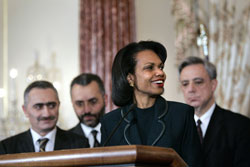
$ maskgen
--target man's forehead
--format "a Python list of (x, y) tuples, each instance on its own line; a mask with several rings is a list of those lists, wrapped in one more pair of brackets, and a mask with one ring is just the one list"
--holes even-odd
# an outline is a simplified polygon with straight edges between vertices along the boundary
[(50, 88), (43, 89), (39, 88), (34, 88), (29, 92), (28, 96), (29, 100), (41, 102), (56, 101), (58, 101), (57, 96), (54, 90)]
[(35, 88), (31, 89), (32, 90), (28, 93), (31, 94), (39, 94), (37, 93), (41, 94), (45, 94), (56, 95), (56, 92), (51, 88)]
[(97, 94), (101, 94), (101, 91), (98, 85), (95, 81), (93, 81), (87, 85), (81, 85), (77, 84), (73, 86), (72, 91), (72, 95), (77, 96), (85, 96), (86, 98), (90, 98), (96, 96)]
[(204, 66), (205, 65), (199, 64), (195, 64), (191, 65), (184, 67), (182, 71), (181, 72), (180, 77), (183, 78), (189, 78), (204, 77), (208, 76), (208, 74)]
[(180, 80), (182, 81), (193, 81), (204, 80), (204, 77), (194, 77), (192, 78), (184, 78)]
[(80, 101), (82, 102), (87, 101), (85, 102), (90, 101), (96, 99), (97, 99), (100, 97), (94, 94), (84, 94), (86, 95), (81, 95), (72, 97), (74, 101)]
[(35, 103), (32, 105), (48, 105), (46, 106), (51, 105), (56, 105), (58, 103), (55, 101), (48, 101), (50, 102), (42, 103)]

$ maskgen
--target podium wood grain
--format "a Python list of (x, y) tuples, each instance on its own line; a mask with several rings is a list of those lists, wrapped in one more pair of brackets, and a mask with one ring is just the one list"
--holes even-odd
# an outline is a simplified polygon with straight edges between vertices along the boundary
[(133, 145), (128, 145), (124, 146), (100, 147), (92, 148), (88, 148), (65, 150), (46, 152), (28, 153), (12, 154), (0, 155), (0, 166), (9, 167), (32, 167), (57, 167), (64, 166), (68, 167), (75, 166), (85, 166), (83, 167), (92, 166), (140, 166), (142, 167), (147, 166), (151, 166), (158, 167), (156, 166), (179, 167), (186, 167), (187, 165), (177, 153), (173, 149), (169, 148), (155, 147), (151, 146)]

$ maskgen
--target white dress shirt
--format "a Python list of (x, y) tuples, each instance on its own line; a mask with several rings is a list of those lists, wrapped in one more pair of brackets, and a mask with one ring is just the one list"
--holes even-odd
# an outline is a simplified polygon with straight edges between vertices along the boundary
[(46, 145), (45, 149), (46, 153), (48, 151), (53, 151), (54, 149), (55, 139), (57, 128), (55, 127), (54, 129), (44, 136), (41, 136), (31, 128), (32, 129), (30, 129), (33, 141), (34, 146), (35, 148), (35, 152), (39, 152), (39, 148), (40, 146), (38, 140), (41, 138), (48, 138), (49, 140)]
[(92, 130), (96, 130), (98, 132), (96, 136), (97, 139), (100, 144), (101, 140), (101, 134), (100, 130), (101, 126), (100, 122), (96, 127), (93, 128), (85, 125), (86, 124), (81, 123), (81, 126), (83, 130), (86, 137), (88, 138), (90, 147), (92, 148), (94, 145), (94, 138), (91, 132)]
[(196, 115), (194, 115), (195, 122), (196, 122), (196, 127), (198, 123), (197, 122), (199, 119), (200, 119), (202, 123), (201, 123), (200, 127), (201, 125), (202, 135), (204, 139), (207, 129), (208, 125), (210, 121), (212, 115), (214, 111), (216, 104), (215, 106), (215, 102), (208, 110), (207, 112), (200, 117), (199, 117)]

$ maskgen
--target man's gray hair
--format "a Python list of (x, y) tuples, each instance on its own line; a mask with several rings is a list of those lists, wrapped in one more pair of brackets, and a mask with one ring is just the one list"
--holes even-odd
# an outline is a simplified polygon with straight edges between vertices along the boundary
[(204, 60), (198, 57), (192, 56), (190, 57), (188, 57), (180, 64), (178, 68), (179, 74), (180, 74), (183, 69), (184, 68), (190, 65), (199, 64), (203, 64), (209, 76), (209, 77), (211, 80), (216, 79), (217, 75), (216, 69), (215, 65), (206, 60)]
[(59, 102), (59, 100), (58, 93), (56, 89), (51, 82), (41, 80), (39, 81), (35, 81), (33, 82), (29, 85), (28, 86), (25, 90), (24, 93), (24, 105), (27, 106), (28, 100), (28, 95), (33, 88), (45, 89), (50, 88), (56, 93), (56, 96)]

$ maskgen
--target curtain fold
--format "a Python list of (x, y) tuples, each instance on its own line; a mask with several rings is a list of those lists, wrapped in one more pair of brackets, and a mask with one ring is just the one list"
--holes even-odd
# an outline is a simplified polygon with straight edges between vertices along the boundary
[(102, 79), (104, 83), (106, 91), (109, 97), (108, 100), (108, 104), (106, 107), (106, 112), (108, 112), (115, 107), (111, 100), (111, 69), (113, 60), (118, 50), (127, 44), (131, 42), (135, 41), (135, 13), (134, 0), (80, 0), (80, 29), (79, 27), (80, 35), (80, 72), (84, 72), (93, 73), (99, 75)]

